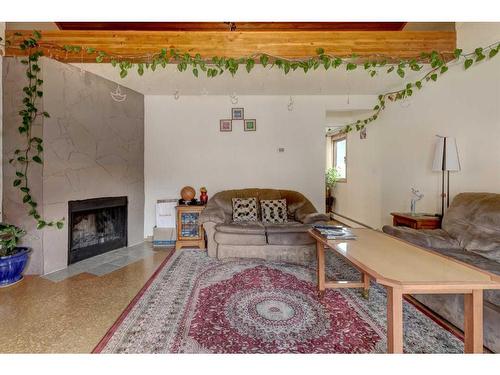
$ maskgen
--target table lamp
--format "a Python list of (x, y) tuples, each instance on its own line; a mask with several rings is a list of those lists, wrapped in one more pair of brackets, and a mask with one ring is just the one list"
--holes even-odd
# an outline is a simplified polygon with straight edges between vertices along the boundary
[[(445, 196), (447, 200), (447, 207), (449, 207), (449, 185), (450, 171), (460, 171), (460, 162), (455, 138), (437, 135), (438, 139), (436, 144), (432, 170), (442, 172), (441, 215), (442, 217), (444, 214), (444, 208)], [(445, 195), (445, 171), (447, 175), (447, 179), (446, 186), (447, 192)]]

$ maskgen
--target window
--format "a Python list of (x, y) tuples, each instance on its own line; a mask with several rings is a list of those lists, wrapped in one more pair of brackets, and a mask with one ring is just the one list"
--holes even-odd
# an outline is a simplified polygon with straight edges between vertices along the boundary
[(347, 157), (346, 153), (347, 147), (347, 140), (345, 136), (341, 137), (332, 137), (332, 151), (333, 157), (332, 166), (338, 170), (339, 174), (339, 182), (346, 182), (347, 172)]

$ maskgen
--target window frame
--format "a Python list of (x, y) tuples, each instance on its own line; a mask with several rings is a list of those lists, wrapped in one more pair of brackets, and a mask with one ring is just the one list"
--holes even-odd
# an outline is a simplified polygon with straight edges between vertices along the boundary
[(339, 134), (331, 136), (332, 158), (332, 164), (333, 168), (336, 168), (337, 163), (336, 148), (336, 143), (345, 140), (345, 165), (346, 165), (345, 169), (346, 173), (345, 174), (345, 178), (340, 178), (336, 181), (340, 183), (345, 183), (347, 182), (348, 172), (348, 161), (347, 152), (348, 154), (347, 135), (345, 134)]

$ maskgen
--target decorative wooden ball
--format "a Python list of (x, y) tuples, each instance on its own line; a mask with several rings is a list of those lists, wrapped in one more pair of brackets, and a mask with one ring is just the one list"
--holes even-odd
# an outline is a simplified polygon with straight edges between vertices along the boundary
[(185, 201), (191, 201), (195, 196), (196, 192), (194, 188), (190, 186), (186, 186), (181, 189), (181, 198)]

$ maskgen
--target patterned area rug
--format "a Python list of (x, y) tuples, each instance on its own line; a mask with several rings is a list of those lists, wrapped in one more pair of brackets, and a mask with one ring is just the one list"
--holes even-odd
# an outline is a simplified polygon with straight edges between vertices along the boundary
[[(384, 288), (372, 282), (369, 299), (364, 299), (358, 289), (327, 290), (323, 298), (319, 298), (316, 291), (315, 263), (307, 267), (252, 259), (216, 260), (197, 250), (181, 250), (163, 264), (93, 351), (105, 353), (386, 353), (386, 297)], [(404, 351), (410, 353), (463, 353), (463, 342), (405, 301), (404, 306)], [(358, 279), (360, 274), (341, 258), (332, 252), (327, 252), (327, 271), (330, 279)]]

